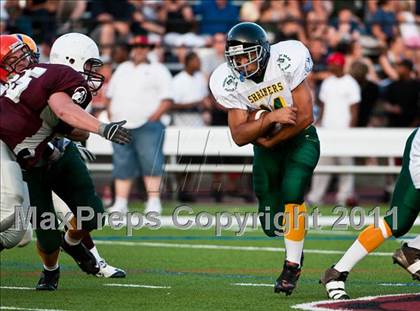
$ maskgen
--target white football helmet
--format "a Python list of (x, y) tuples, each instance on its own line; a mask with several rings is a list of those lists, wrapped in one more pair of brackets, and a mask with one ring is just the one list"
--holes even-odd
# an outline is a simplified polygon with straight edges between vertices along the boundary
[(50, 54), (50, 63), (68, 65), (83, 75), (87, 81), (89, 87), (92, 92), (99, 90), (103, 83), (104, 79), (104, 76), (95, 71), (104, 64), (102, 62), (99, 58), (99, 51), (98, 47), (94, 41), (86, 35), (79, 33), (69, 33), (63, 35), (56, 39), (52, 46)]

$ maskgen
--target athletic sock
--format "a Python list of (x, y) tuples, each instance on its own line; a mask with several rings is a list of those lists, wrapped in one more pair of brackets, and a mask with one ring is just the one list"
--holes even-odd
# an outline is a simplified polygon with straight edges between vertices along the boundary
[(360, 233), (357, 239), (346, 252), (343, 256), (334, 267), (334, 268), (340, 272), (348, 272), (362, 259), (382, 244), (385, 240), (389, 238), (392, 234), (391, 230), (386, 222), (382, 218), (379, 223), (379, 228), (376, 228), (372, 225), (370, 225)]
[(115, 202), (113, 206), (117, 208), (118, 209), (123, 210), (127, 208), (128, 200), (128, 199), (123, 197), (119, 197), (117, 196), (115, 200)]
[[(283, 218), (283, 225), (285, 226), (284, 239), (285, 246), (286, 252), (286, 260), (293, 263), (301, 264), (301, 261), (304, 243), (304, 239), (306, 232), (305, 222), (306, 208), (305, 204), (285, 204), (285, 214)], [(295, 218), (297, 219), (297, 223), (294, 222)]]
[(103, 259), (100, 255), (96, 247), (95, 246), (91, 249), (90, 250), (90, 251), (94, 256), (97, 261), (98, 262), (103, 261)]
[(50, 267), (49, 267), (45, 265), (43, 265), (44, 270), (49, 271), (53, 271), (57, 269), (58, 269), (59, 266), (57, 262), (54, 266)]
[(417, 237), (408, 241), (407, 245), (412, 248), (414, 248), (420, 250), (420, 235), (417, 236)]
[(334, 267), (334, 268), (340, 272), (345, 272), (343, 271), (349, 272), (357, 263), (358, 262), (365, 257), (368, 253), (361, 243), (356, 238), (356, 240), (350, 247), (343, 256)]

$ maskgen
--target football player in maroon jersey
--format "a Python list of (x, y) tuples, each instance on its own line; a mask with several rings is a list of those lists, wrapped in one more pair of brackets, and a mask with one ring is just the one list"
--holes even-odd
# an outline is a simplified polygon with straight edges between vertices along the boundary
[[(124, 144), (130, 142), (130, 133), (122, 126), (126, 121), (107, 124), (103, 124), (83, 110), (91, 99), (91, 92), (97, 90), (101, 85), (101, 76), (90, 70), (86, 70), (85, 77), (68, 66), (55, 64), (35, 64), (31, 52), (27, 45), (13, 37), (2, 34), (0, 52), (0, 67), (9, 75), (8, 88), (0, 98), (0, 140), (7, 145), (10, 154), (14, 153), (21, 167), (32, 170), (34, 165), (41, 166), (57, 155), (56, 149), (47, 147), (56, 130), (64, 133), (71, 137), (87, 137), (86, 132), (96, 133), (114, 142)], [(59, 271), (57, 265), (58, 251), (59, 247), (52, 251), (49, 239), (55, 230), (50, 230), (43, 240), (38, 233), (38, 249), (44, 264), (44, 269), (37, 289), (53, 289), (57, 287)], [(83, 230), (69, 230), (63, 246), (86, 272), (96, 274), (99, 270), (94, 257), (79, 243), (83, 236)], [(12, 185), (16, 178), (8, 180), (1, 184)], [(42, 214), (38, 213), (36, 223), (40, 223), (40, 218)], [(48, 273), (51, 277), (49, 282), (44, 282)], [(86, 224), (87, 230), (95, 229)], [(32, 194), (30, 199), (37, 199)], [(12, 156), (6, 157), (9, 161)]]
[[(59, 63), (69, 65), (77, 71), (82, 70), (82, 61), (71, 64), (66, 55), (69, 50), (73, 59), (78, 59), (79, 57), (86, 58), (86, 52), (81, 55), (77, 56), (74, 49), (75, 45), (81, 45), (91, 47), (92, 55), (92, 59), (97, 57), (97, 49), (94, 43), (88, 38), (78, 33), (72, 33), (61, 37), (54, 42), (53, 50), (55, 57), (52, 63)], [(72, 159), (76, 163), (60, 160), (64, 165), (59, 166), (68, 166), (69, 170), (76, 171), (78, 168), (82, 170), (81, 174), (87, 182), (92, 183), (87, 167), (83, 163), (83, 161), (92, 161), (96, 158), (93, 154), (79, 143), (75, 143), (75, 148), (65, 148), (72, 142), (64, 137), (60, 139), (54, 139), (53, 143), (65, 149), (63, 150), (67, 157)], [(82, 242), (96, 258), (99, 266), (99, 271), (95, 276), (109, 278), (120, 278), (126, 276), (125, 271), (108, 264), (106, 260), (101, 256), (88, 231), (82, 241)], [(84, 195), (77, 205), (82, 206), (86, 204), (86, 201), (94, 202), (98, 205), (97, 210), (102, 211), (103, 205), (93, 188), (83, 187)], [(64, 215), (67, 213), (72, 213), (67, 204), (53, 192), (53, 204), (56, 213), (61, 222), (60, 215)], [(26, 43), (33, 53), (36, 61), (38, 64), (40, 55), (39, 49), (33, 39), (27, 35), (23, 34), (13, 34), (23, 42)], [(30, 227), (18, 245), (20, 247), (27, 245), (32, 239), (32, 228)], [(77, 181), (73, 188), (77, 188), (81, 181)], [(97, 75), (97, 80), (101, 81), (101, 77)]]

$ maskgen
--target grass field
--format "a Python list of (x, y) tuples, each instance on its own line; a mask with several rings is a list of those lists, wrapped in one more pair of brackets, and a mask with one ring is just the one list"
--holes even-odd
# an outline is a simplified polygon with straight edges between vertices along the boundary
[[(305, 263), (298, 288), (290, 297), (274, 294), (272, 286), (281, 270), (284, 256), (282, 239), (267, 239), (260, 229), (247, 231), (244, 236), (236, 237), (232, 231), (224, 231), (222, 237), (215, 237), (212, 230), (162, 228), (158, 230), (142, 229), (134, 232), (133, 237), (125, 237), (124, 230), (116, 231), (107, 228), (94, 234), (101, 254), (111, 264), (125, 269), (128, 274), (126, 279), (101, 279), (83, 274), (67, 254), (61, 256), (61, 277), (58, 292), (37, 292), (33, 289), (39, 277), (41, 265), (36, 254), (34, 242), (24, 248), (1, 252), (1, 288), (0, 295), (2, 309), (23, 310), (27, 309), (90, 310), (131, 310), (135, 309), (156, 310), (181, 310), (218, 309), (235, 310), (243, 309), (262, 310), (272, 309), (287, 310), (296, 304), (327, 299), (323, 289), (317, 282), (323, 271), (339, 259), (340, 255), (353, 241), (357, 234), (353, 232), (309, 231), (305, 244)], [(390, 254), (399, 246), (400, 241), (390, 240), (356, 267), (350, 275), (347, 284), (349, 294), (353, 297), (399, 293), (420, 292), (420, 283), (414, 283), (406, 272), (392, 263)], [(192, 205), (195, 211), (208, 210), (211, 214), (228, 206)], [(233, 206), (230, 211), (249, 211), (253, 206)], [(168, 204), (164, 214), (169, 214), (175, 204)], [(414, 227), (408, 235), (420, 232), (420, 227)], [(120, 287), (121, 283), (133, 285), (129, 287)], [(132, 209), (141, 209), (136, 204)], [(332, 214), (325, 209), (325, 214)]]

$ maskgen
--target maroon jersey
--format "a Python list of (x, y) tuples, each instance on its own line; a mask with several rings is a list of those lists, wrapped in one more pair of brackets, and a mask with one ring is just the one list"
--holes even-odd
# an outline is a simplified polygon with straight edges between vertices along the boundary
[(40, 158), (47, 142), (50, 140), (54, 132), (54, 128), (59, 124), (59, 120), (51, 110), (48, 105), (48, 100), (51, 95), (58, 92), (65, 92), (73, 99), (74, 103), (79, 105), (84, 108), (88, 105), (92, 98), (85, 80), (82, 75), (70, 67), (65, 65), (51, 64), (37, 64), (32, 66), (21, 74), (15, 76), (8, 81), (7, 89), (0, 97), (0, 139), (8, 145), (11, 150), (16, 154), (22, 151), (27, 155), (31, 155), (30, 164), (37, 162)]

